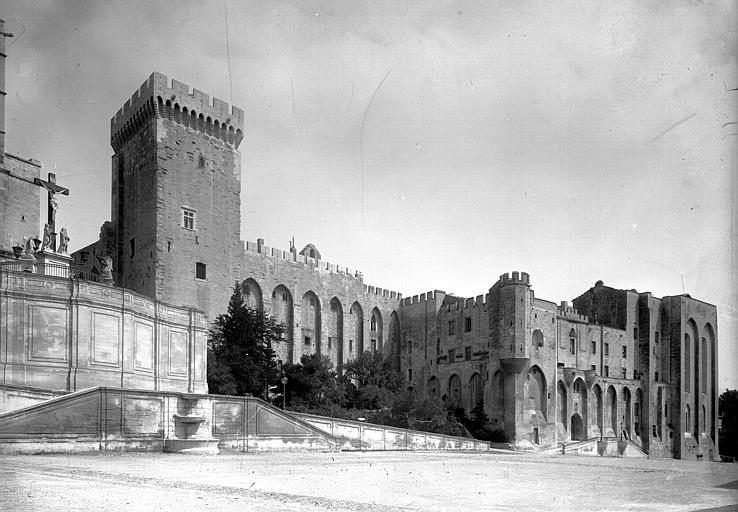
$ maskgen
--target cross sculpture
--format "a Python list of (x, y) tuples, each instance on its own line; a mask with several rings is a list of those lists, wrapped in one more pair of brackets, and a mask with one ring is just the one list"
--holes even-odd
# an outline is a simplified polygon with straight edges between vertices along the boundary
[(47, 223), (49, 227), (51, 236), (51, 241), (50, 248), (54, 251), (56, 251), (56, 234), (55, 227), (56, 213), (58, 209), (58, 203), (56, 198), (57, 194), (69, 195), (69, 190), (56, 184), (56, 177), (54, 173), (48, 173), (48, 180), (46, 181), (39, 178), (34, 179), (33, 183), (46, 189), (48, 193), (48, 210)]

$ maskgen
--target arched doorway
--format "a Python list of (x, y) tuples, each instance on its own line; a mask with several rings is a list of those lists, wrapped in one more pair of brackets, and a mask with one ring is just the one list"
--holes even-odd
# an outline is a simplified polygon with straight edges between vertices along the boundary
[(596, 383), (593, 387), (594, 400), (595, 404), (595, 415), (597, 427), (602, 437), (604, 434), (604, 426), (603, 421), (604, 417), (603, 410), (603, 400), (602, 391), (599, 385)]
[(483, 388), (482, 378), (479, 373), (475, 372), (472, 376), (469, 383), (469, 390), (470, 390), (468, 407), (470, 411), (476, 406), (484, 403)]
[(584, 431), (582, 418), (579, 413), (575, 413), (571, 416), (570, 427), (571, 439), (573, 440), (580, 441), (585, 440), (585, 435)]
[(614, 436), (618, 436), (618, 425), (617, 402), (617, 395), (614, 387), (610, 386), (607, 391), (607, 399), (606, 403), (608, 415), (607, 416), (608, 424), (606, 427), (606, 435)]
[(623, 389), (623, 399), (625, 410), (625, 424), (624, 426), (628, 439), (632, 438), (632, 433), (631, 398), (631, 394), (629, 388), (625, 387)]
[(531, 412), (531, 416), (535, 416), (537, 421), (540, 414), (540, 420), (545, 421), (547, 417), (546, 381), (543, 373), (538, 366), (534, 365), (527, 373), (524, 385), (527, 390), (527, 405), (526, 409)]
[(568, 430), (567, 398), (567, 392), (564, 383), (560, 380), (557, 385), (557, 402), (558, 414), (557, 421), (561, 422), (563, 429)]

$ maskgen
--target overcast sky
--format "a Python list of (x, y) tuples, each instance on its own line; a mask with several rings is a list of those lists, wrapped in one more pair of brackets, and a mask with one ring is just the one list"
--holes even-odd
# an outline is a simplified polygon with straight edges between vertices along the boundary
[(242, 239), (264, 238), (267, 245), (287, 249), (293, 235), (299, 248), (313, 242), (327, 261), (363, 271), (366, 283), (411, 295), (437, 288), (467, 297), (485, 293), (504, 271), (529, 271), (536, 296), (557, 302), (574, 298), (600, 279), (612, 286), (669, 295), (685, 292), (719, 307), (720, 387), (738, 387), (738, 303), (735, 188), (738, 85), (736, 58), (736, 2), (409, 2), (405, 1), (325, 2), (234, 1), (142, 2), (116, 1), (0, 2), (0, 14), (15, 37), (8, 40), (6, 151), (40, 159), (72, 193), (61, 201), (57, 222), (69, 229), (72, 250), (95, 241), (101, 224), (110, 218), (110, 169), (109, 120), (154, 69), (244, 109), (246, 118), (242, 155)]

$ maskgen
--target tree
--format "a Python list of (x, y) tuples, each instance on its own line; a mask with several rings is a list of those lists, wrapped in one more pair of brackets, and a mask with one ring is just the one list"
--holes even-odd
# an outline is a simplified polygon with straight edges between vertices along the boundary
[(738, 456), (738, 390), (727, 390), (719, 395), (719, 413), (721, 420), (721, 427), (719, 439), (719, 449), (721, 455)]
[(405, 382), (402, 376), (393, 366), (390, 360), (385, 358), (381, 352), (364, 351), (357, 359), (344, 364), (343, 384), (346, 389), (349, 406), (358, 409), (375, 410), (390, 407), (395, 399), (395, 395), (404, 389)]
[(338, 409), (345, 405), (345, 396), (343, 388), (338, 385), (337, 376), (332, 363), (329, 357), (314, 354), (302, 356), (299, 364), (283, 364), (283, 371), (288, 380), (286, 402), (291, 409), (301, 411), (322, 414), (337, 415)]
[(269, 385), (278, 382), (278, 374), (271, 343), (280, 339), (284, 328), (274, 319), (245, 305), (239, 284), (236, 282), (228, 307), (227, 313), (218, 316), (209, 334), (208, 347), (208, 384), (211, 393), (244, 395), (249, 394), (266, 398)]

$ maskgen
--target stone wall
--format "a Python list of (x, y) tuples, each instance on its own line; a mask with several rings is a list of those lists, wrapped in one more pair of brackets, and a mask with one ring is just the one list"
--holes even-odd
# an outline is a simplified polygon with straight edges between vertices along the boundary
[(207, 392), (206, 369), (206, 322), (202, 313), (191, 309), (174, 308), (151, 300), (123, 288), (109, 287), (86, 281), (5, 270), (0, 275), (0, 383), (16, 386), (68, 391), (103, 385), (142, 389), (199, 392)]
[(24, 237), (33, 238), (40, 237), (39, 201), (41, 188), (33, 184), (34, 179), (40, 177), (41, 163), (33, 159), (25, 159), (6, 153), (4, 160), (4, 167), (0, 169), (0, 253), (11, 255), (13, 246), (22, 244)]

